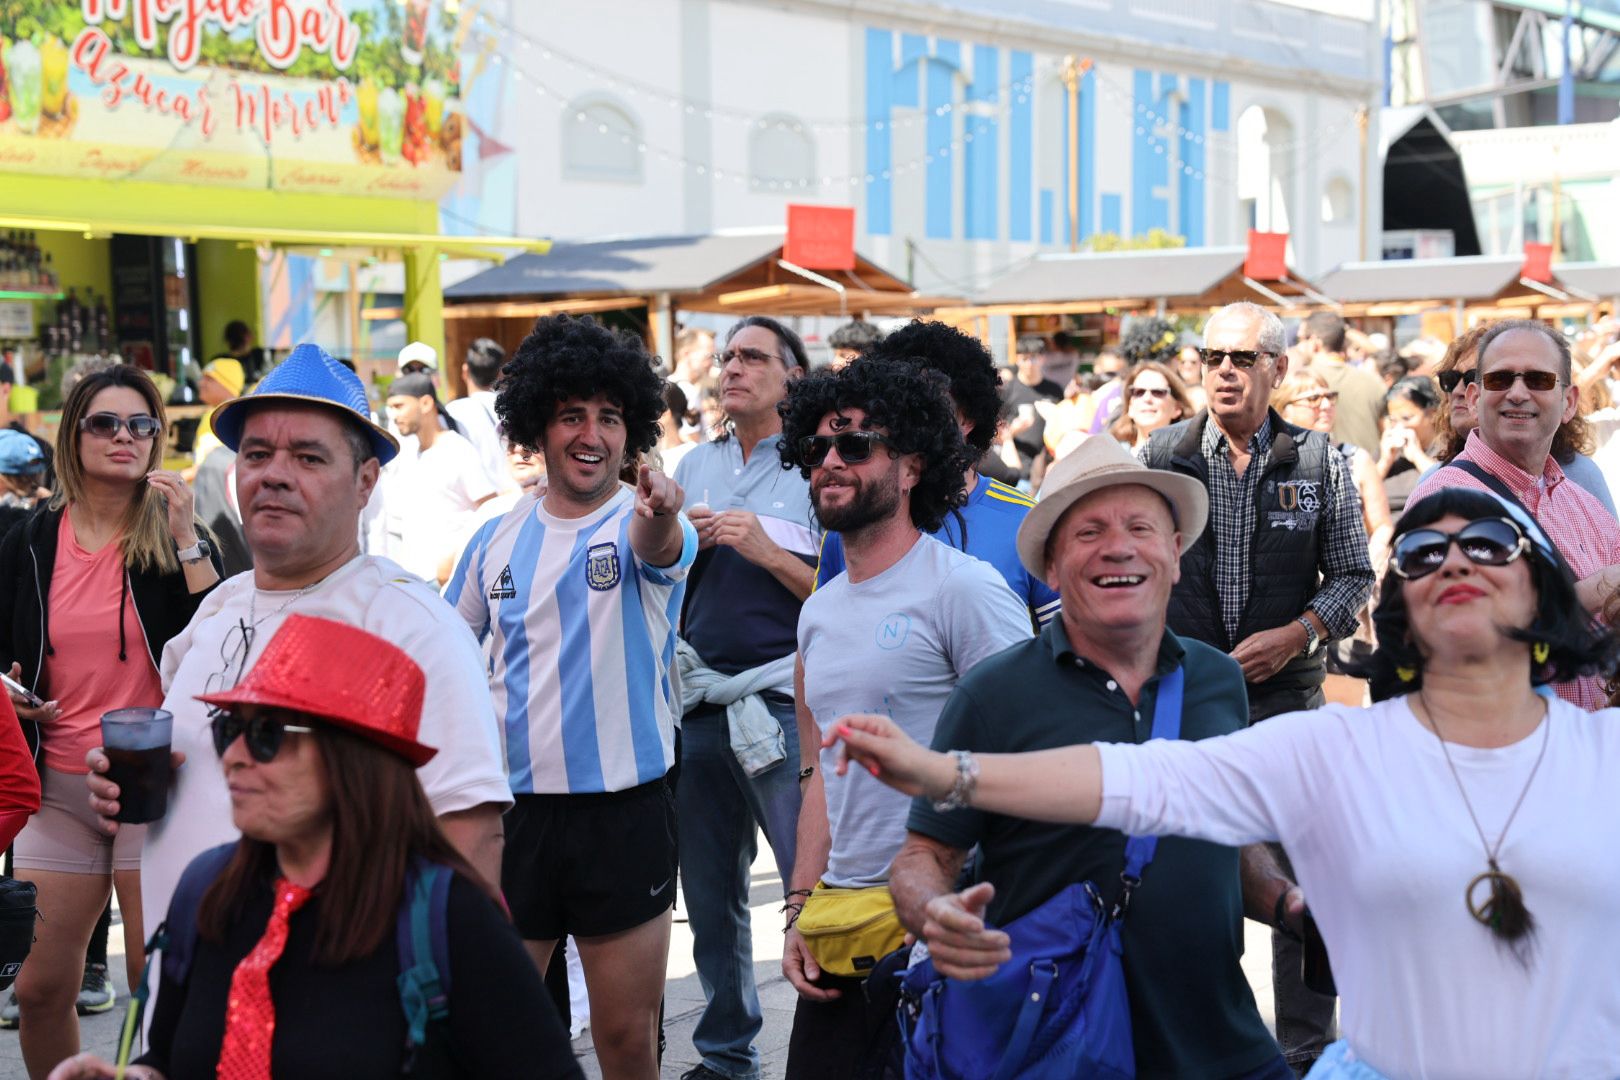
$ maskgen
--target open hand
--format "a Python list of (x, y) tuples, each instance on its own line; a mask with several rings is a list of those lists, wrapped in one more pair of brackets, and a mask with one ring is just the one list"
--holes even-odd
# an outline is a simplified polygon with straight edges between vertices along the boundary
[(846, 775), (850, 762), (855, 762), (885, 784), (908, 795), (926, 794), (938, 798), (949, 792), (955, 782), (956, 768), (953, 760), (947, 755), (932, 751), (916, 742), (888, 717), (869, 714), (853, 714), (841, 717), (821, 743), (824, 749), (840, 744), (835, 770), (839, 776)]

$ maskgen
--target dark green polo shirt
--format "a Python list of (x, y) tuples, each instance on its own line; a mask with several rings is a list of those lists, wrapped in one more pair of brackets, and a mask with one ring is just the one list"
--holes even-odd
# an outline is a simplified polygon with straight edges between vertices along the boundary
[[(1132, 1010), (1138, 1077), (1216, 1079), (1249, 1073), (1276, 1057), (1279, 1050), (1260, 1017), (1240, 962), (1243, 951), (1243, 913), (1237, 849), (1184, 838), (1162, 837), (1123, 925), (1124, 966)], [(1195, 740), (1241, 730), (1248, 724), (1246, 693), (1239, 665), (1207, 644), (1163, 633), (1155, 677), (1144, 686), (1139, 707), (1133, 705), (1107, 672), (1073, 653), (1060, 617), (1034, 638), (981, 662), (958, 683), (938, 722), (933, 747), (991, 753), (1035, 751), (1089, 742), (1144, 742), (1149, 738), (1159, 678), (1183, 662), (1186, 668), (1181, 738)], [(1069, 884), (1091, 880), (1111, 905), (1118, 894), (1126, 837), (1116, 830), (1041, 823), (968, 809), (940, 813), (918, 798), (910, 811), (908, 829), (963, 850), (981, 844), (980, 878), (996, 885), (988, 919), (1000, 926), (1031, 910)]]

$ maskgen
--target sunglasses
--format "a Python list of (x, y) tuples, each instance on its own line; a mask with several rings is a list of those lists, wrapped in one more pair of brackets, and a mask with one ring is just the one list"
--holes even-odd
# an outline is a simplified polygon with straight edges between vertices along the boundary
[(78, 424), (80, 430), (98, 438), (109, 439), (116, 437), (120, 430), (127, 428), (133, 439), (144, 441), (154, 438), (162, 429), (161, 421), (149, 415), (139, 414), (124, 418), (112, 412), (98, 412), (83, 417)]
[(1478, 379), (1485, 390), (1496, 392), (1504, 392), (1510, 390), (1516, 380), (1522, 378), (1527, 389), (1536, 392), (1545, 392), (1553, 390), (1558, 384), (1560, 378), (1556, 373), (1541, 371), (1527, 371), (1523, 372), (1498, 370), (1483, 374)]
[(869, 459), (877, 445), (891, 445), (886, 437), (876, 432), (864, 431), (847, 431), (832, 435), (815, 435), (802, 437), (798, 441), (799, 458), (805, 466), (813, 468), (821, 466), (832, 448), (836, 447), (840, 458), (846, 464), (858, 464)]
[(1197, 351), (1204, 366), (1211, 369), (1219, 368), (1225, 361), (1230, 360), (1233, 366), (1241, 371), (1253, 368), (1260, 360), (1275, 355), (1268, 352), (1257, 350), (1225, 350), (1201, 348)]
[(286, 733), (304, 734), (313, 732), (312, 727), (287, 723), (272, 716), (263, 714), (256, 715), (250, 719), (230, 710), (222, 710), (215, 713), (210, 724), (214, 744), (217, 754), (222, 757), (231, 744), (239, 737), (243, 737), (248, 754), (258, 763), (269, 763), (278, 755)]
[(1435, 378), (1443, 392), (1449, 394), (1455, 391), (1459, 385), (1475, 383), (1477, 375), (1477, 369), (1470, 369), (1466, 372), (1453, 370), (1444, 371), (1437, 374)]
[(1314, 407), (1324, 404), (1336, 403), (1339, 397), (1339, 391), (1323, 391), (1290, 400), (1286, 404), (1291, 405), (1301, 404)]
[(1133, 400), (1149, 396), (1158, 399), (1164, 399), (1170, 397), (1170, 389), (1166, 387), (1153, 387), (1132, 386), (1130, 396)]
[(1393, 547), (1390, 568), (1403, 580), (1415, 580), (1433, 573), (1442, 566), (1453, 542), (1472, 563), (1483, 566), (1505, 566), (1516, 560), (1529, 549), (1529, 542), (1519, 527), (1507, 519), (1487, 518), (1474, 521), (1453, 533), (1432, 529), (1418, 529), (1398, 537)]

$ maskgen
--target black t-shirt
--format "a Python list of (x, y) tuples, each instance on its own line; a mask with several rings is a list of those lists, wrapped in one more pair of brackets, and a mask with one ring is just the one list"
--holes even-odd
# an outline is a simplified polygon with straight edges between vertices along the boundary
[[(1007, 409), (1009, 422), (1016, 417), (1020, 407), (1027, 406), (1033, 411), (1035, 403), (1041, 401), (1060, 401), (1063, 396), (1062, 388), (1049, 380), (1044, 380), (1032, 386), (1013, 378), (1003, 386), (1002, 393)], [(1039, 455), (1043, 448), (1045, 420), (1038, 412), (1034, 412), (1034, 424), (1014, 438), (1015, 445), (1026, 462)]]
[[(447, 909), (451, 983), (448, 1047), (449, 1071), (425, 1072), (420, 1057), (413, 1078), (530, 1077), (539, 1080), (579, 1080), (582, 1075), (554, 1007), (518, 935), (492, 901), (459, 875), (451, 884)], [(396, 981), (400, 971), (393, 923), (382, 946), (371, 955), (338, 968), (316, 968), (310, 963), (322, 900), (318, 894), (290, 917), (286, 948), (269, 973), (275, 1011), (272, 1074), (306, 1080), (396, 1080), (401, 1074), (406, 1025)], [(273, 905), (269, 881), (246, 903), (221, 946), (200, 939), (184, 985), (163, 977), (150, 1032), (150, 1050), (138, 1060), (159, 1069), (169, 1080), (213, 1080), (223, 1039), (230, 985), (236, 966), (261, 939)]]
[[(1238, 849), (1180, 837), (1163, 837), (1134, 897), (1121, 931), (1139, 1077), (1211, 1080), (1244, 1075), (1277, 1058), (1278, 1049), (1260, 1017), (1241, 965), (1244, 937)], [(933, 747), (1009, 754), (1095, 742), (1133, 743), (1147, 741), (1159, 682), (1150, 679), (1134, 707), (1105, 670), (1074, 655), (1060, 619), (1054, 619), (1037, 637), (983, 661), (960, 681), (941, 712)], [(908, 829), (959, 849), (981, 846), (978, 878), (992, 882), (997, 892), (986, 914), (999, 927), (1037, 907), (1069, 884), (1091, 881), (1110, 905), (1117, 899), (1127, 837), (1116, 830), (1048, 824), (969, 809), (941, 813), (919, 798), (910, 811)], [(1205, 644), (1166, 632), (1161, 642), (1157, 673), (1164, 676), (1180, 661), (1186, 665), (1181, 738), (1195, 741), (1246, 727), (1248, 715), (1242, 672), (1232, 660)]]

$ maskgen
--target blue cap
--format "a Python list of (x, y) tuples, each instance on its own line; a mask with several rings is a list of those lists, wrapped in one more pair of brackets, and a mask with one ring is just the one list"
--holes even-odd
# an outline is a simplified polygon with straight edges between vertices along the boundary
[(398, 454), (398, 441), (372, 420), (368, 398), (359, 377), (317, 345), (305, 343), (296, 346), (288, 358), (270, 372), (249, 394), (226, 401), (217, 407), (211, 421), (214, 434), (232, 451), (238, 451), (248, 406), (278, 400), (325, 405), (343, 411), (367, 432), (380, 464), (386, 464)]
[(44, 466), (44, 455), (34, 438), (23, 432), (12, 429), (0, 429), (0, 475), (25, 475), (40, 471)]

